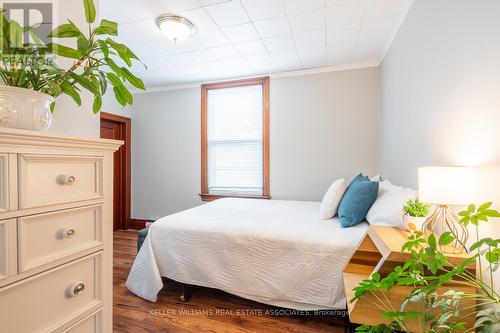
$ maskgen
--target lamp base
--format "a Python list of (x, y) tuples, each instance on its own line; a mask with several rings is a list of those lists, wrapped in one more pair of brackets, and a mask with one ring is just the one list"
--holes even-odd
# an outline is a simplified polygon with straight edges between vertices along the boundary
[(459, 219), (449, 207), (445, 205), (438, 205), (433, 213), (427, 219), (422, 226), (422, 232), (433, 232), (439, 235), (449, 231), (456, 239), (448, 246), (440, 246), (440, 248), (443, 253), (456, 254), (467, 252), (466, 243), (468, 239), (468, 230), (459, 221)]

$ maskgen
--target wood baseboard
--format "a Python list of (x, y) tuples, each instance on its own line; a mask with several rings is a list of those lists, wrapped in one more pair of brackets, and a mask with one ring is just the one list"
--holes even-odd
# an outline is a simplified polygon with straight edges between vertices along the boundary
[(139, 230), (145, 228), (146, 224), (146, 222), (151, 222), (151, 221), (143, 219), (129, 219), (127, 225), (128, 229)]

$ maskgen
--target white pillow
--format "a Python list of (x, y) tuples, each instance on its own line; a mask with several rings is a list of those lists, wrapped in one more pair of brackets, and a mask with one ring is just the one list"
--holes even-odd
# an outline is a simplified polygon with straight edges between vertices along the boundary
[(333, 182), (325, 194), (321, 203), (320, 210), (320, 217), (323, 219), (328, 219), (334, 217), (337, 213), (337, 209), (344, 194), (346, 190), (346, 183), (344, 179), (340, 179)]
[(381, 181), (379, 189), (379, 195), (377, 199), (370, 209), (367, 214), (366, 219), (370, 225), (383, 225), (396, 227), (404, 229), (404, 222), (403, 218), (404, 214), (402, 208), (403, 206), (409, 198), (418, 196), (418, 192), (416, 190), (395, 186), (389, 183), (383, 185), (391, 185), (389, 186), (383, 186)]

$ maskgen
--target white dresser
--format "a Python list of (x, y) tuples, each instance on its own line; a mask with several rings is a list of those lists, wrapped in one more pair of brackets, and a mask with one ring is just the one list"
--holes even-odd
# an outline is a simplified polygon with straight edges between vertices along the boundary
[(38, 332), (104, 333), (112, 332), (112, 266), (112, 232), (113, 228), (112, 205), (113, 154), (123, 142), (110, 140), (92, 140), (28, 131), (0, 128), (0, 332), (13, 333)]

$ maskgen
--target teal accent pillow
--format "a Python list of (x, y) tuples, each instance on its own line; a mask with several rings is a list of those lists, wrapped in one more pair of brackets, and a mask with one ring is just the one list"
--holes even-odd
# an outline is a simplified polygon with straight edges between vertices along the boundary
[(349, 185), (348, 186), (348, 187), (357, 182), (362, 181), (369, 181), (369, 178), (367, 176), (363, 176), (360, 172), (360, 174), (353, 178), (353, 179)]
[(379, 183), (370, 181), (367, 177), (361, 178), (358, 175), (350, 184), (339, 205), (338, 214), (341, 226), (345, 228), (354, 226), (362, 222), (365, 218), (368, 211), (375, 201), (378, 195)]

